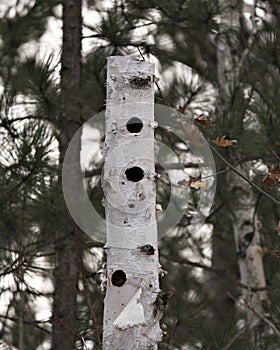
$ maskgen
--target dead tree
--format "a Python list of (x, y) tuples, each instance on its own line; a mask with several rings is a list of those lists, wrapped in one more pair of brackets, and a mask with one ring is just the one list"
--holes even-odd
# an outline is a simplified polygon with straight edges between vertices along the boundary
[(107, 257), (107, 290), (105, 300), (103, 350), (120, 349), (157, 349), (157, 344), (161, 338), (161, 331), (159, 325), (159, 319), (161, 315), (161, 309), (164, 304), (164, 297), (159, 289), (156, 211), (156, 197), (154, 153), (154, 65), (145, 61), (137, 61), (127, 57), (116, 56), (108, 58), (107, 83), (106, 131), (105, 147), (106, 151), (103, 180), (104, 202), (106, 213), (107, 235), (107, 242), (105, 246)]

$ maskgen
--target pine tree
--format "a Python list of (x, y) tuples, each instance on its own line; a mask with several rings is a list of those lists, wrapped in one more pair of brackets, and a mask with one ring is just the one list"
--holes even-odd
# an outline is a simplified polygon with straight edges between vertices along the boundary
[[(81, 108), (80, 95), (81, 73), (81, 1), (63, 1), (63, 39), (61, 69), (61, 106), (59, 144), (59, 149), (60, 153), (59, 158), (61, 167), (69, 143), (77, 130), (81, 121)], [(53, 312), (52, 349), (74, 349), (76, 340), (77, 297), (78, 271), (78, 257), (75, 239), (75, 226), (73, 222), (72, 229), (70, 223), (65, 230), (58, 233), (57, 239), (56, 252), (57, 263), (55, 271), (55, 282)], [(72, 153), (72, 161), (77, 167), (77, 182), (80, 177), (80, 147)]]
[[(277, 1), (256, 1), (257, 12), (253, 9), (257, 31), (250, 35), (252, 24), (246, 16), (240, 20), (237, 15), (235, 28), (225, 33), (234, 49), (230, 52), (241, 65), (230, 106), (221, 101), (226, 91), (219, 90), (222, 84), (218, 74), (219, 60), (217, 56), (218, 35), (221, 29), (220, 19), (227, 8), (214, 0), (160, 1), (115, 1), (107, 5), (100, 1), (89, 1), (84, 5), (100, 14), (101, 23), (86, 25), (93, 34), (83, 40), (92, 43), (92, 51), (83, 58), (83, 75), (81, 79), (81, 96), (83, 110), (71, 118), (69, 126), (60, 109), (60, 88), (52, 59), (42, 61), (34, 57), (28, 58), (21, 56), (22, 44), (41, 37), (44, 32), (47, 19), (57, 2), (39, 0), (22, 11), (5, 13), (0, 24), (1, 45), (0, 58), (0, 72), (3, 89), (1, 96), (1, 142), (3, 146), (0, 171), (2, 188), (6, 189), (1, 195), (1, 280), (12, 274), (16, 288), (7, 313), (0, 315), (2, 323), (0, 334), (6, 344), (24, 348), (50, 341), (50, 323), (35, 322), (34, 307), (35, 295), (51, 298), (50, 290), (35, 292), (25, 280), (24, 287), (21, 280), (32, 272), (34, 277), (41, 276), (46, 282), (51, 279), (54, 263), (54, 245), (58, 246), (57, 238), (65, 231), (66, 243), (74, 229), (73, 223), (66, 211), (61, 193), (60, 170), (49, 155), (54, 136), (60, 143), (64, 152), (71, 135), (85, 119), (104, 108), (105, 73), (106, 57), (118, 54), (133, 54), (142, 59), (138, 49), (147, 60), (156, 60), (159, 69), (161, 93), (157, 93), (158, 103), (175, 106), (182, 105), (195, 117), (201, 115), (216, 126), (208, 127), (198, 126), (209, 141), (224, 135), (239, 142), (225, 149), (213, 145), (225, 159), (244, 174), (253, 183), (257, 184), (263, 192), (246, 184), (247, 197), (254, 198), (250, 204), (255, 232), (260, 234), (267, 287), (251, 292), (255, 295), (266, 292), (272, 307), (263, 304), (262, 322), (269, 334), (266, 349), (277, 349), (279, 341), (278, 273), (279, 239), (277, 235), (279, 216), (279, 199), (277, 174), (264, 181), (265, 176), (279, 165), (279, 6)], [(238, 297), (249, 289), (240, 280), (238, 262), (244, 258), (237, 255), (233, 232), (238, 220), (249, 211), (240, 210), (239, 191), (235, 191), (231, 179), (232, 169), (216, 154), (218, 184), (215, 203), (212, 212), (206, 222), (207, 231), (192, 236), (188, 231), (190, 210), (186, 213), (173, 234), (159, 241), (161, 264), (168, 273), (161, 281), (161, 289), (175, 291), (163, 318), (165, 336), (159, 348), (245, 349), (254, 348), (251, 335), (246, 328), (246, 304)], [(71, 315), (75, 315), (75, 307), (79, 319), (77, 323), (65, 320), (68, 330), (61, 326), (61, 331), (71, 339), (72, 347), (83, 347), (83, 336), (97, 346), (102, 314), (101, 295), (96, 279), (99, 259), (96, 251), (89, 252), (88, 247), (95, 247), (95, 243), (81, 236), (86, 259), (85, 264), (90, 296), (96, 309), (97, 325), (93, 325), (85, 296), (79, 294), (77, 308), (72, 297)], [(158, 167), (164, 181), (157, 180), (158, 199), (166, 209), (171, 185), (166, 171)], [(97, 193), (102, 164), (95, 163), (96, 167), (91, 172), (95, 179), (87, 179), (96, 206), (102, 208), (101, 201), (102, 193)], [(185, 151), (176, 149), (176, 139), (159, 131), (156, 136), (177, 151), (179, 161), (185, 158)], [(15, 114), (15, 107), (23, 100), (32, 99), (32, 106), (21, 115)], [(237, 14), (244, 12), (243, 2), (236, 2), (231, 9)], [(13, 287), (5, 284), (3, 293), (9, 294)], [(38, 265), (38, 257), (44, 258), (44, 268)], [(243, 180), (236, 175), (232, 175), (239, 186)], [(74, 295), (77, 282), (72, 281), (71, 286)], [(216, 292), (209, 296), (209, 285), (214, 292), (214, 279)], [(71, 251), (76, 254), (76, 246), (72, 245)], [(56, 293), (56, 304), (61, 300)], [(61, 151), (60, 165), (64, 155)], [(261, 7), (263, 15), (258, 17)]]

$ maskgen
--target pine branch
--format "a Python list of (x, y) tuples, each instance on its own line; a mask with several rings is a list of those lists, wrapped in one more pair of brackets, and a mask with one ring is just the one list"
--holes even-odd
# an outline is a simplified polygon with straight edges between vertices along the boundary
[(181, 258), (177, 256), (171, 256), (170, 254), (166, 254), (162, 253), (159, 255), (172, 262), (177, 263), (183, 265), (187, 265), (195, 267), (204, 269), (205, 270), (214, 272), (218, 274), (224, 273), (222, 272), (224, 271), (220, 270), (214, 269), (211, 267), (204, 264), (198, 262), (194, 262), (189, 260), (185, 258)]
[(280, 201), (279, 201), (270, 195), (253, 182), (250, 180), (240, 172), (229, 162), (217, 151), (215, 147), (214, 147), (209, 143), (208, 142), (209, 147), (215, 152), (224, 163), (230, 167), (232, 171), (233, 171), (238, 175), (244, 180), (250, 184), (250, 185), (256, 189), (265, 196), (271, 200), (275, 203), (280, 205)]
[[(47, 330), (47, 329), (40, 326), (40, 324), (44, 324), (52, 322), (51, 321), (50, 319), (42, 321), (30, 321), (23, 319), (23, 323), (27, 325), (32, 326), (48, 334), (51, 334), (51, 332)], [(19, 322), (19, 319), (14, 317), (12, 317), (5, 315), (0, 315), (0, 319), (8, 320), (17, 323)]]
[(265, 323), (270, 327), (280, 340), (280, 332), (276, 326), (266, 317), (253, 307), (249, 301), (246, 301), (243, 297), (242, 299), (242, 303), (237, 301), (232, 295), (230, 292), (228, 294), (231, 299), (237, 304), (241, 306), (246, 306)]
[(90, 313), (94, 328), (95, 328), (95, 334), (98, 346), (101, 350), (102, 346), (100, 339), (99, 328), (98, 329), (95, 313), (92, 306), (92, 301), (90, 297), (89, 288), (88, 284), (84, 265), (83, 258), (80, 241), (78, 229), (77, 225), (75, 223), (74, 233), (75, 231), (76, 245), (80, 263), (80, 267), (82, 274), (82, 279), (84, 287), (84, 291), (86, 300)]

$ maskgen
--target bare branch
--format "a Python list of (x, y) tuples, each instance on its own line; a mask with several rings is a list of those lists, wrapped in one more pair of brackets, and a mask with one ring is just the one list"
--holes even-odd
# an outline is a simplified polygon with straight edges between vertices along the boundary
[[(50, 323), (50, 319), (46, 320), (38, 321), (28, 321), (23, 319), (23, 323), (30, 326), (33, 326), (38, 329), (48, 334), (52, 333), (51, 332), (44, 328), (39, 325), (41, 324)], [(5, 315), (0, 315), (0, 319), (3, 319), (12, 321), (18, 323), (19, 319), (14, 317), (12, 317)]]

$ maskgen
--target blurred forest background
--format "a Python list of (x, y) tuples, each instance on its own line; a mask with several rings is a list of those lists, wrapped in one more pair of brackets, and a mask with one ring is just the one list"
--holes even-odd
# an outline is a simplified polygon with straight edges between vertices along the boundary
[[(279, 349), (280, 339), (279, 267), (280, 203), (279, 189), (280, 177), (280, 3), (276, 0), (119, 0), (111, 1), (7, 0), (0, 3), (0, 138), (1, 142), (0, 165), (0, 349), (43, 350), (100, 349), (102, 334), (102, 315), (104, 292), (100, 271), (105, 261), (102, 245), (78, 230), (68, 212), (64, 202), (61, 183), (61, 167), (68, 142), (84, 122), (105, 108), (106, 60), (107, 56), (134, 54), (136, 58), (149, 60), (156, 63), (159, 78), (156, 102), (170, 105), (191, 116), (208, 141), (224, 136), (238, 142), (226, 147), (211, 143), (217, 171), (217, 189), (214, 205), (201, 230), (193, 235), (187, 230), (195, 203), (190, 202), (183, 218), (172, 234), (159, 241), (160, 262), (167, 275), (161, 279), (162, 289), (175, 291), (161, 321), (165, 336), (158, 349), (190, 350), (195, 349), (220, 350)], [(102, 160), (93, 158), (86, 174), (88, 190), (95, 206), (100, 206), (102, 195), (99, 189)], [(160, 136), (178, 155), (177, 164), (186, 167), (186, 179), (191, 174), (198, 176), (195, 165), (186, 162), (188, 158), (187, 150), (178, 147), (176, 138)], [(158, 201), (165, 209), (169, 185), (167, 178), (157, 184)]]

